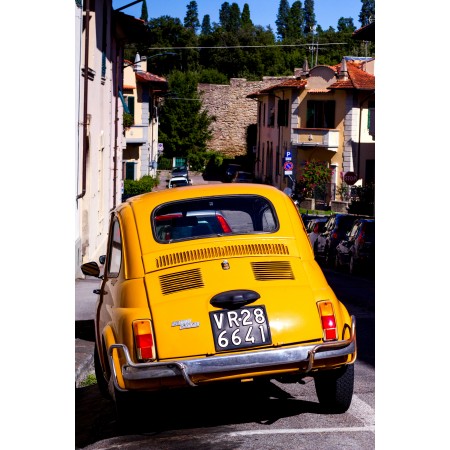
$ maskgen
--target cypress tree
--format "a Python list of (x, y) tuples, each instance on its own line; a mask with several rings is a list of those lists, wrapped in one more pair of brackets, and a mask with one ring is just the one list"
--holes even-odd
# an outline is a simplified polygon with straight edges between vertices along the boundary
[(140, 19), (147, 23), (148, 20), (148, 11), (147, 7), (146, 0), (143, 0), (143, 2), (142, 6)]
[(192, 29), (195, 33), (200, 27), (200, 23), (198, 17), (198, 9), (197, 2), (195, 1), (190, 1), (190, 2), (187, 6), (187, 11), (186, 15), (184, 19), (184, 27)]
[(314, 0), (305, 0), (304, 5), (304, 16), (305, 32), (312, 32), (316, 24), (316, 20), (314, 10)]
[(277, 35), (282, 41), (286, 38), (289, 24), (290, 9), (288, 0), (280, 0), (277, 16), (275, 23), (277, 27)]

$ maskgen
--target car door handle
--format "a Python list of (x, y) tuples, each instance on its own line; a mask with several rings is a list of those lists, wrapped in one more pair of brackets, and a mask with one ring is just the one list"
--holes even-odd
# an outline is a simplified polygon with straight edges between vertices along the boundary
[(102, 289), (95, 289), (94, 288), (93, 293), (99, 295), (103, 294), (107, 294), (107, 292), (105, 291), (100, 290)]

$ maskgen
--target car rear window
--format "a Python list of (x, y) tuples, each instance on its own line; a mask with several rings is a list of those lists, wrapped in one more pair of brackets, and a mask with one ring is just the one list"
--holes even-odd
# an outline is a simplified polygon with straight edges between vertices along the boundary
[(162, 243), (167, 243), (204, 237), (219, 236), (235, 234), (271, 233), (278, 229), (278, 221), (274, 207), (266, 198), (254, 195), (232, 195), (234, 196), (206, 197), (198, 199), (187, 199), (164, 204), (155, 209), (151, 217), (152, 228), (155, 239)]

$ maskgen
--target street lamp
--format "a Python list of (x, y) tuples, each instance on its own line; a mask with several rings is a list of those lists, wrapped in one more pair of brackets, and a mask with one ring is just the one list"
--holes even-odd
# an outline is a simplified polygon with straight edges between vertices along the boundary
[(177, 56), (177, 53), (171, 52), (163, 52), (165, 53), (160, 53), (149, 56), (148, 57), (144, 56), (141, 57), (138, 52), (136, 55), (134, 63), (131, 63), (124, 66), (124, 68), (128, 67), (132, 65), (134, 66), (133, 70), (136, 72), (141, 71), (141, 68), (140, 63), (144, 61), (147, 61), (159, 56), (167, 56), (165, 55)]

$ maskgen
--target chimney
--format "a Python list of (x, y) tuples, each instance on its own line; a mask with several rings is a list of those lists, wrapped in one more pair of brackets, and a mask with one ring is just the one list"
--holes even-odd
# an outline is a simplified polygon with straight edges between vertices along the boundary
[(345, 57), (343, 57), (341, 64), (341, 66), (338, 78), (341, 80), (348, 80), (347, 62), (346, 61)]
[(134, 62), (133, 68), (134, 72), (139, 72), (143, 71), (141, 69), (140, 61), (141, 63), (141, 58), (139, 54), (140, 53), (136, 53), (136, 56)]

